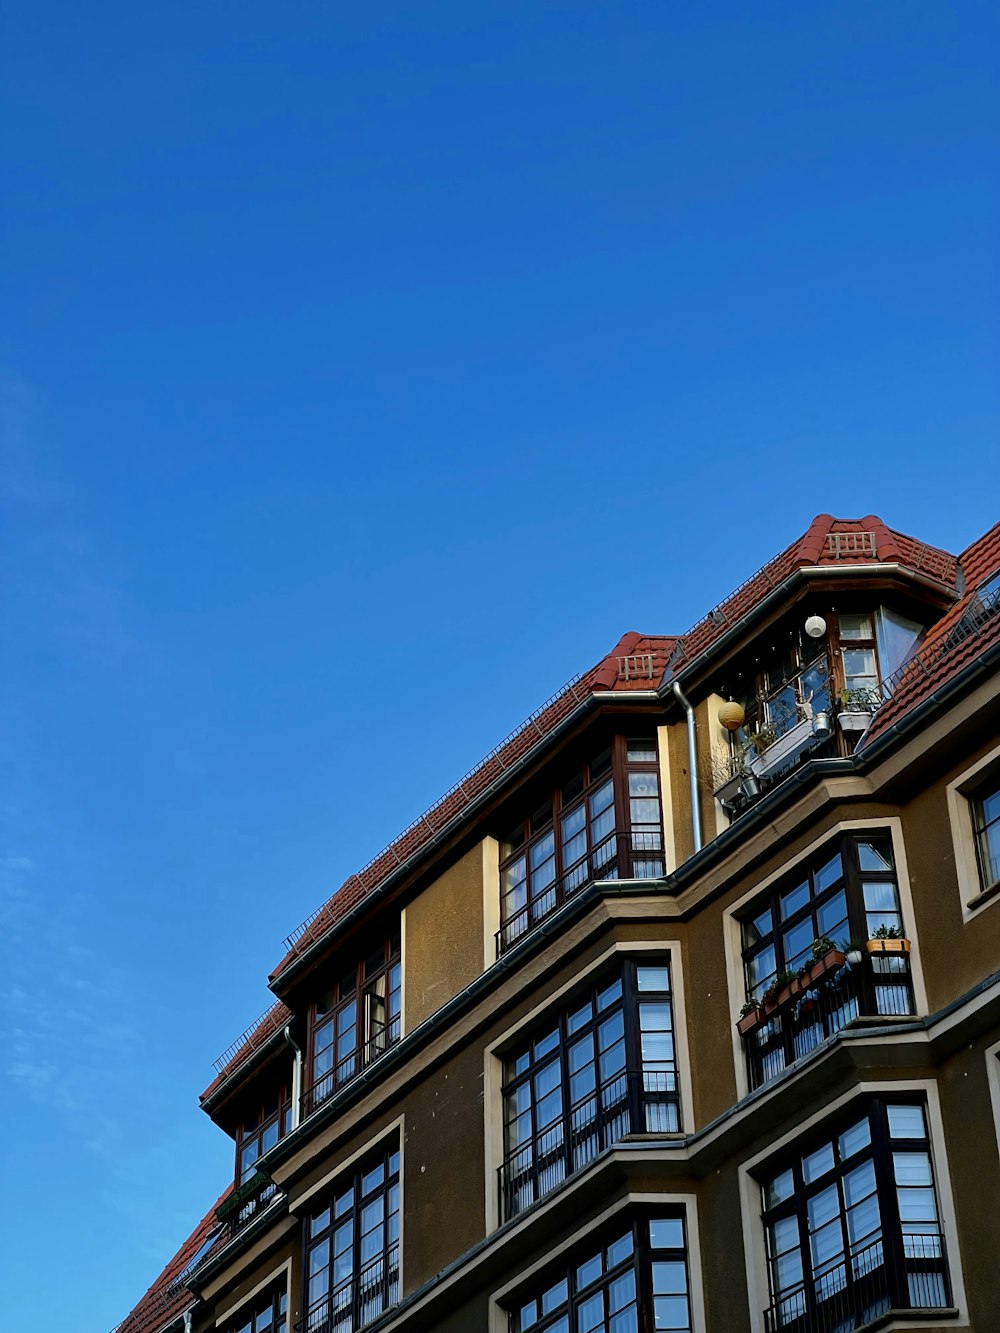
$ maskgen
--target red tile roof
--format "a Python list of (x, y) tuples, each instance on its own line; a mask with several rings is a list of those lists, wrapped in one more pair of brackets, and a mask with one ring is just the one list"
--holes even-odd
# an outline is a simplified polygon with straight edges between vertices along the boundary
[(960, 670), (992, 644), (1000, 641), (1000, 613), (987, 616), (976, 615), (977, 589), (1000, 569), (1000, 524), (997, 524), (959, 556), (958, 562), (965, 579), (964, 595), (930, 630), (915, 656), (895, 674), (889, 699), (878, 711), (859, 748), (863, 750), (905, 715), (956, 676)]
[(215, 1211), (233, 1190), (230, 1184), (133, 1309), (111, 1333), (158, 1333), (196, 1301), (197, 1297), (180, 1280), (201, 1246), (219, 1225)]
[[(381, 853), (348, 880), (286, 940), (286, 953), (274, 971), (275, 977), (348, 914), (365, 897), (457, 821), (469, 804), (496, 782), (593, 693), (610, 690), (625, 692), (656, 688), (669, 673), (675, 674), (691, 663), (796, 569), (817, 565), (901, 564), (955, 590), (959, 564), (953, 555), (890, 528), (874, 514), (857, 519), (837, 519), (823, 513), (815, 518), (803, 535), (777, 555), (683, 636), (644, 636), (630, 631), (604, 659), (580, 677), (574, 678)], [(288, 1011), (279, 1003), (228, 1052), (220, 1073), (202, 1097), (213, 1091), (257, 1049)]]

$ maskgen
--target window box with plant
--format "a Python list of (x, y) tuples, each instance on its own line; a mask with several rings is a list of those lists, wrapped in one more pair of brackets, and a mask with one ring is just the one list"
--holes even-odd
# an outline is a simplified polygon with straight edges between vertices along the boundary
[(872, 955), (877, 954), (909, 954), (911, 949), (910, 940), (904, 936), (900, 928), (893, 926), (881, 925), (866, 942), (867, 952)]
[[(740, 914), (746, 996), (758, 999), (757, 1020), (749, 1012), (738, 1017), (752, 1087), (759, 1087), (861, 1016), (906, 1016), (914, 1012), (908, 953), (900, 945), (903, 932), (891, 843), (886, 833), (843, 834), (754, 900)], [(885, 950), (853, 943), (877, 938), (888, 942)]]
[(870, 688), (845, 688), (836, 697), (837, 720), (842, 732), (854, 733), (866, 730), (880, 701), (878, 691)]

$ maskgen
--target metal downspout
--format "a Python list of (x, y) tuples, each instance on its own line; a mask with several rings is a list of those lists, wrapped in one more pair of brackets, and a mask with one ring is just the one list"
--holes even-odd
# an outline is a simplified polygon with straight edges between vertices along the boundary
[(673, 681), (672, 686), (673, 693), (685, 711), (687, 720), (689, 772), (694, 849), (696, 853), (702, 849), (702, 837), (700, 811), (695, 721), (693, 707), (682, 692), (678, 681)]
[(294, 1130), (299, 1125), (301, 1109), (302, 1052), (291, 1036), (291, 1023), (287, 1023), (282, 1033), (294, 1052), (291, 1094), (291, 1122), (290, 1129)]

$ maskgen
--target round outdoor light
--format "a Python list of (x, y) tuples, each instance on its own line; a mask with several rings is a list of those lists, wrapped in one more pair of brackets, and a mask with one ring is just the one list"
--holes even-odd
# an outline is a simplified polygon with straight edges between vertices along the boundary
[(735, 732), (743, 725), (745, 718), (744, 708), (737, 702), (731, 700), (722, 704), (719, 710), (718, 719), (721, 726), (728, 731)]
[(827, 627), (826, 622), (823, 617), (816, 615), (811, 615), (806, 619), (804, 627), (807, 635), (812, 638), (817, 639), (821, 638), (825, 635)]

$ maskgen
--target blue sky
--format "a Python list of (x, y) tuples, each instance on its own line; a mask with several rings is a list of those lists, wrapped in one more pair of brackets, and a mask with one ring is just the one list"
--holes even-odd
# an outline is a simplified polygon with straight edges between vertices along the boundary
[(990, 3), (529, 3), (59, 4), (37, 0), (9, 9), (2, 47), (0, 422), (6, 539), (2, 697), (3, 1104), (19, 1231), (7, 1240), (6, 1319), (23, 1333), (110, 1329), (128, 1310), (231, 1175), (231, 1145), (196, 1108), (215, 1056), (269, 1003), (264, 981), (290, 929), (570, 675), (605, 654), (624, 631), (680, 632), (824, 510), (847, 518), (877, 511), (892, 525), (957, 550), (997, 519), (1000, 14)]

